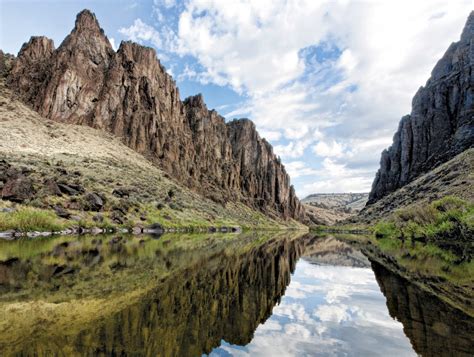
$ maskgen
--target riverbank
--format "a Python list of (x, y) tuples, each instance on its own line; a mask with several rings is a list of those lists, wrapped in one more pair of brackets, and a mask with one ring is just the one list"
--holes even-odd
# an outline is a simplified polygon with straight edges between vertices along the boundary
[[(308, 231), (307, 227), (299, 224), (284, 226), (276, 222), (273, 226), (270, 219), (263, 219), (256, 224), (249, 224), (241, 225), (233, 220), (210, 222), (169, 221), (163, 224), (151, 221), (147, 222), (128, 221), (127, 224), (116, 224), (106, 221), (97, 222), (94, 215), (89, 219), (74, 219), (66, 219), (57, 216), (53, 210), (41, 209), (26, 206), (0, 208), (0, 239), (9, 240), (18, 239), (24, 237), (32, 238), (59, 235), (77, 235), (90, 234), (94, 235), (116, 233), (140, 235), (138, 234), (187, 233), (239, 233), (243, 231), (261, 230), (266, 231)], [(80, 214), (87, 215), (87, 212), (76, 212)]]
[(474, 299), (474, 239), (474, 203), (454, 196), (446, 196), (441, 199), (396, 210), (379, 221), (371, 224), (343, 225), (330, 227), (320, 226), (311, 228), (313, 232), (321, 234), (333, 234), (337, 237), (356, 245), (372, 260), (381, 264), (391, 271), (417, 284), (426, 291), (435, 295), (471, 316), (474, 316), (474, 307), (472, 303)]
[(408, 240), (401, 242), (388, 237), (376, 239), (375, 234), (370, 235), (344, 234), (335, 234), (336, 238), (346, 241), (360, 249), (370, 259), (382, 265), (387, 269), (411, 282), (474, 318), (474, 307), (472, 303), (474, 299), (474, 260), (458, 262), (450, 252), (432, 245)]
[(265, 213), (252, 208), (255, 204), (237, 192), (232, 199), (227, 198), (217, 184), (209, 190), (207, 197), (195, 192), (160, 169), (156, 163), (126, 146), (117, 137), (89, 127), (54, 122), (43, 118), (19, 101), (4, 87), (4, 83), (0, 80), (0, 131), (3, 135), (0, 141), (0, 231), (33, 232), (54, 232), (83, 229), (121, 230), (146, 229), (153, 225), (158, 225), (165, 231), (204, 231), (229, 227), (239, 227), (243, 229), (305, 229), (304, 225), (291, 219), (283, 220), (277, 211)]

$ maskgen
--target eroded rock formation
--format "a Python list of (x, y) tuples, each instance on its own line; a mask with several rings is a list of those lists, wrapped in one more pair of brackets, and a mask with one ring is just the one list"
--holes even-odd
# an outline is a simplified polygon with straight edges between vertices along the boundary
[(122, 42), (116, 53), (94, 15), (87, 9), (78, 14), (74, 28), (59, 47), (55, 50), (52, 41), (44, 37), (34, 37), (22, 47), (8, 75), (8, 85), (28, 104), (43, 116), (57, 121), (90, 126), (116, 134), (130, 147), (154, 161), (175, 179), (222, 203), (238, 200), (271, 216), (277, 217), (303, 219), (304, 211), (294, 192), (284, 167), (273, 152), (271, 145), (259, 136), (253, 124), (247, 120), (239, 120), (228, 123), (214, 110), (209, 111), (200, 95), (181, 101), (178, 89), (174, 81), (158, 60), (154, 50), (131, 42)]
[(369, 204), (374, 202), (410, 182), (422, 174), (449, 160), (465, 150), (474, 146), (474, 92), (473, 88), (474, 76), (473, 68), (474, 62), (474, 12), (471, 12), (461, 36), (460, 41), (452, 44), (444, 55), (434, 68), (431, 75), (425, 86), (420, 88), (413, 99), (411, 114), (402, 118), (397, 131), (394, 137), (392, 146), (383, 152), (381, 157), (380, 168), (373, 183), (372, 190), (369, 197)]

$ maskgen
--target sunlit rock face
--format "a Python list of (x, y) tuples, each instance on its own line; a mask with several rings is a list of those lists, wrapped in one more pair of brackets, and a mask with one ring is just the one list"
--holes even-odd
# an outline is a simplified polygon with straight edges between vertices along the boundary
[(474, 47), (474, 12), (471, 12), (459, 41), (452, 44), (433, 69), (431, 76), (424, 87), (420, 88), (413, 99), (411, 114), (403, 117), (394, 136), (392, 146), (382, 153), (379, 170), (373, 183), (372, 190), (369, 196), (369, 204), (374, 202), (410, 182), (420, 175), (449, 160), (465, 150), (474, 146), (474, 92), (473, 85)]
[(407, 280), (391, 272), (378, 263), (373, 262), (372, 267), (381, 290), (387, 300), (387, 306), (392, 317), (403, 323), (405, 333), (410, 340), (415, 351), (423, 356), (471, 356), (474, 349), (474, 341), (471, 334), (474, 329), (474, 320), (468, 315), (426, 292)]
[(291, 186), (285, 169), (267, 142), (259, 136), (253, 124), (247, 120), (228, 123), (214, 110), (209, 111), (200, 95), (181, 101), (175, 82), (158, 60), (153, 49), (130, 42), (122, 42), (116, 53), (100, 26), (94, 14), (84, 9), (77, 17), (75, 27), (59, 47), (55, 50), (52, 41), (44, 37), (35, 37), (23, 46), (8, 77), (8, 85), (28, 104), (47, 118), (63, 122), (87, 125), (110, 132), (121, 138), (128, 146), (150, 158), (174, 178), (218, 202), (225, 202), (238, 200), (271, 216), (303, 220), (303, 209)]

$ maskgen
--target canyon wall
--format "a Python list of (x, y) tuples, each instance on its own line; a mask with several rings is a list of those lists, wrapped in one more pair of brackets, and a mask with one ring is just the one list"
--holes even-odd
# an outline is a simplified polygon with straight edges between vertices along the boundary
[(22, 47), (7, 76), (7, 84), (20, 98), (43, 116), (56, 121), (89, 126), (110, 132), (122, 139), (124, 143), (157, 164), (174, 179), (223, 204), (229, 201), (240, 201), (272, 217), (304, 219), (304, 211), (296, 195), (283, 165), (273, 152), (271, 145), (259, 136), (253, 123), (245, 119), (235, 120), (228, 123), (214, 110), (208, 110), (202, 97), (198, 95), (181, 101), (175, 82), (160, 63), (153, 49), (130, 42), (122, 42), (116, 53), (92, 12), (85, 10), (78, 14), (74, 29), (56, 50), (52, 40), (42, 37), (33, 37)]
[(435, 66), (425, 86), (420, 88), (412, 100), (412, 114), (403, 117), (394, 136), (392, 146), (384, 151), (381, 156), (380, 167), (373, 184), (368, 203), (372, 203), (412, 181), (422, 174), (451, 159), (458, 154), (474, 146), (474, 95), (473, 90), (474, 74), (473, 70), (474, 60), (474, 12), (471, 12), (461, 36), (460, 41), (452, 43), (444, 55)]

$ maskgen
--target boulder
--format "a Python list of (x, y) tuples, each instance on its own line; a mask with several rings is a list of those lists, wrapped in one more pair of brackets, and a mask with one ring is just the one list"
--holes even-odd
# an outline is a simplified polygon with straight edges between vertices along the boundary
[(80, 194), (80, 190), (77, 189), (73, 187), (73, 185), (61, 183), (57, 184), (57, 185), (61, 193), (68, 195), (73, 196)]
[(60, 205), (56, 205), (55, 207), (54, 205), (54, 210), (57, 216), (63, 218), (67, 219), (70, 218), (71, 214), (65, 209), (61, 206)]
[(95, 211), (101, 211), (105, 203), (105, 201), (99, 194), (92, 192), (93, 193), (89, 193), (84, 196), (84, 209), (86, 210)]
[(125, 188), (117, 188), (113, 190), (112, 194), (117, 197), (121, 198), (125, 197), (129, 197), (130, 193), (130, 190)]
[(24, 176), (20, 176), (20, 177), (8, 180), (4, 185), (2, 191), (2, 199), (20, 203), (33, 198), (35, 194), (35, 190), (34, 188), (32, 179)]
[(43, 188), (42, 188), (45, 193), (49, 195), (56, 195), (58, 196), (62, 194), (62, 193), (58, 185), (54, 179), (45, 179), (43, 183)]

